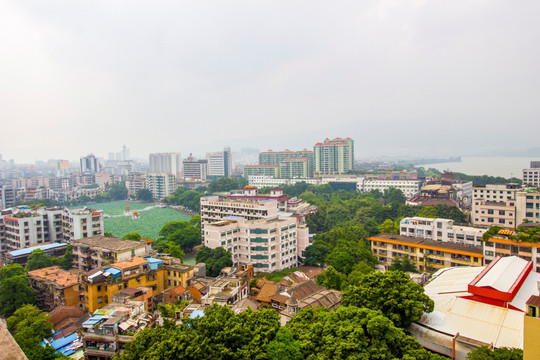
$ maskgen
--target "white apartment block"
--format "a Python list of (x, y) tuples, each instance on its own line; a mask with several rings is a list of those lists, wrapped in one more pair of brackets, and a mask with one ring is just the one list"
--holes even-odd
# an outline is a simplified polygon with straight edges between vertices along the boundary
[(208, 173), (208, 162), (206, 159), (202, 160), (196, 159), (190, 155), (188, 158), (183, 160), (184, 179), (192, 179), (204, 181), (206, 180)]
[(485, 186), (477, 186), (473, 187), (473, 199), (484, 199), (488, 201), (501, 201), (516, 200), (516, 192), (520, 190), (519, 186), (511, 184), (489, 184)]
[(482, 246), (482, 237), (487, 229), (467, 226), (456, 225), (453, 220), (449, 219), (430, 218), (418, 217), (409, 217), (401, 220), (400, 225), (400, 235), (405, 236), (427, 239), (437, 241), (454, 243), (473, 246)]
[(471, 216), (471, 221), (474, 226), (486, 227), (497, 226), (512, 229), (516, 228), (516, 200), (496, 201), (492, 201), (480, 198), (478, 198), (473, 200)]
[(530, 168), (526, 169), (523, 169), (523, 185), (538, 186), (536, 187), (540, 186), (540, 161), (531, 161), (530, 164)]
[(229, 216), (236, 216), (244, 218), (248, 220), (256, 220), (268, 218), (275, 218), (278, 214), (278, 200), (260, 200), (240, 199), (236, 200), (219, 198), (219, 196), (207, 196), (200, 199), (201, 208), (200, 212), (201, 218), (201, 225), (203, 237), (203, 244), (206, 246), (204, 237), (206, 225), (215, 222), (220, 221)]
[(64, 241), (68, 242), (94, 236), (102, 235), (104, 234), (103, 211), (84, 208), (85, 209), (70, 209), (64, 212), (62, 220)]
[(181, 169), (182, 161), (180, 153), (170, 152), (172, 153), (150, 153), (149, 158), (150, 173), (163, 173), (172, 174), (176, 177), (181, 177)]
[(407, 199), (411, 198), (420, 191), (421, 184), (420, 180), (416, 179), (364, 179), (357, 183), (357, 190), (363, 192), (369, 192), (373, 190), (378, 190), (384, 192), (390, 188), (395, 188), (401, 190)]
[(524, 191), (518, 192), (516, 196), (516, 226), (518, 226), (522, 223), (526, 221), (530, 223), (540, 223), (540, 191), (536, 188), (532, 188)]
[(322, 180), (319, 178), (302, 178), (288, 179), (276, 178), (268, 176), (258, 175), (248, 175), (248, 181), (249, 185), (254, 186), (258, 188), (269, 187), (273, 188), (274, 187), (278, 187), (284, 185), (293, 185), (299, 182), (306, 182), (307, 184), (318, 185), (322, 184)]
[(208, 168), (207, 175), (210, 177), (230, 177), (232, 174), (232, 153), (230, 148), (225, 148), (223, 151), (207, 153), (207, 163)]
[(103, 234), (103, 212), (89, 209), (70, 209), (59, 207), (54, 208), (41, 208), (34, 210), (26, 210), (12, 209), (4, 211), (0, 217), (0, 245), (2, 251), (10, 251), (46, 243), (64, 241), (68, 242), (75, 239), (80, 239), (88, 236), (99, 235)]
[(151, 192), (154, 199), (160, 201), (166, 197), (172, 194), (177, 188), (176, 178), (173, 174), (167, 173), (152, 173), (146, 175), (146, 185), (147, 189)]
[(253, 265), (254, 272), (273, 272), (298, 265), (298, 256), (308, 245), (309, 232), (306, 224), (298, 224), (295, 217), (278, 217), (255, 220), (247, 220), (238, 216), (226, 218), (218, 222), (206, 225), (204, 231), (205, 246), (212, 248), (222, 247), (231, 252), (234, 265)]

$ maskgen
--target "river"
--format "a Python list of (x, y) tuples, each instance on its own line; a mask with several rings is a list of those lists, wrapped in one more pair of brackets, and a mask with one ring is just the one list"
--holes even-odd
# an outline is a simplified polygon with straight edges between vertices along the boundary
[(425, 164), (417, 166), (426, 168), (424, 169), (434, 168), (440, 171), (445, 171), (460, 172), (469, 175), (480, 175), (501, 176), (507, 178), (516, 177), (520, 179), (522, 178), (522, 169), (530, 167), (530, 161), (540, 160), (540, 158), (528, 157), (462, 157), (462, 161), (458, 162), (450, 162), (431, 164)]

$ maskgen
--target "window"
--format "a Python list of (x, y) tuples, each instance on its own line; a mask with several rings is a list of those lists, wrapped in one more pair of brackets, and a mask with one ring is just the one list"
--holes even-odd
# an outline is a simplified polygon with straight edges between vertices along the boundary
[(99, 304), (103, 303), (103, 297), (101, 296), (100, 295), (97, 299), (97, 303)]
[(97, 286), (97, 290), (99, 293), (102, 289), (102, 286), (100, 285)]

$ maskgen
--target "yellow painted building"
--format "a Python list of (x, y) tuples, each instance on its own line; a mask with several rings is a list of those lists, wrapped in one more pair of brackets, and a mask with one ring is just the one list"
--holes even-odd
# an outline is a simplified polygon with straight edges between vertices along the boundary
[(462, 245), (458, 244), (391, 234), (380, 234), (367, 239), (371, 242), (370, 243), (373, 255), (377, 257), (383, 265), (390, 266), (395, 258), (408, 258), (416, 267), (418, 271), (425, 272), (430, 272), (435, 271), (441, 268), (459, 266), (483, 266), (483, 253), (482, 248)]
[(167, 288), (165, 275), (166, 271), (163, 267), (163, 261), (147, 257), (147, 258), (136, 257), (130, 260), (113, 264), (111, 267), (99, 270), (97, 269), (88, 272), (84, 278), (84, 304), (86, 309), (91, 312), (104, 306), (111, 302), (112, 296), (118, 294), (119, 291), (128, 288), (147, 287), (151, 288), (153, 294), (158, 294)]
[(540, 296), (532, 295), (527, 302), (527, 313), (524, 317), (524, 337), (523, 342), (524, 360), (535, 360), (540, 359), (540, 343), (538, 340), (538, 334), (540, 334)]

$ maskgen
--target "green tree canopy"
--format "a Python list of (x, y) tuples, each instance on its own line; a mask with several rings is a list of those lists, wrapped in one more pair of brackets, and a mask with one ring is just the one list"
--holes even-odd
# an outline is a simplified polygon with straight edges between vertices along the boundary
[(0, 315), (10, 315), (25, 304), (34, 304), (36, 301), (36, 294), (30, 286), (24, 268), (18, 264), (11, 265), (6, 265), (4, 268), (0, 269)]
[(53, 258), (45, 254), (44, 250), (37, 249), (32, 251), (32, 252), (28, 258), (26, 268), (30, 271), (55, 265)]
[(54, 359), (62, 357), (56, 355), (54, 350), (51, 346), (43, 347), (40, 343), (41, 340), (52, 335), (53, 326), (49, 318), (46, 313), (42, 312), (34, 305), (25, 305), (20, 308), (10, 317), (6, 321), (8, 329), (12, 332), (14, 338), (25, 354), (31, 360)]
[(400, 271), (388, 271), (384, 273), (378, 272), (367, 275), (363, 278), (361, 283), (350, 287), (343, 292), (342, 297), (342, 304), (346, 306), (351, 306), (364, 307), (375, 310), (380, 310), (387, 317), (394, 322), (397, 327), (404, 328), (408, 327), (411, 323), (420, 319), (424, 312), (429, 312), (433, 311), (434, 303), (424, 292), (423, 287), (412, 281), (408, 275)]
[(139, 241), (141, 240), (141, 235), (137, 232), (133, 232), (125, 235), (124, 236), (122, 239), (126, 240), (130, 240)]
[(333, 311), (323, 308), (307, 308), (303, 309), (291, 319), (287, 326), (293, 334), (295, 339), (299, 339), (302, 352), (306, 359), (374, 359), (389, 360), (400, 359), (433, 360), (442, 358), (427, 351), (413, 338), (405, 334), (403, 330), (398, 328), (378, 311), (350, 306), (342, 306)]
[(523, 350), (515, 348), (505, 348), (491, 349), (486, 346), (482, 346), (469, 353), (467, 357), (468, 360), (523, 360)]
[(136, 199), (140, 201), (147, 202), (152, 202), (153, 200), (153, 196), (151, 191), (147, 189), (138, 189), (136, 193)]
[(114, 184), (110, 186), (109, 192), (110, 198), (113, 200), (124, 200), (126, 199), (128, 194), (128, 190), (124, 184), (123, 183), (121, 184)]
[(283, 327), (278, 330), (275, 339), (270, 342), (267, 347), (267, 355), (269, 360), (303, 360), (303, 355), (300, 348), (300, 341), (295, 341), (293, 335), (289, 329), (285, 327)]
[(197, 252), (195, 258), (197, 263), (205, 263), (207, 275), (213, 277), (218, 276), (221, 270), (225, 267), (233, 266), (231, 253), (220, 247), (213, 249), (203, 246)]
[(266, 359), (267, 345), (275, 336), (280, 326), (278, 314), (272, 309), (259, 310), (255, 312), (248, 310), (235, 315), (230, 308), (214, 305), (205, 311), (205, 316), (194, 319), (185, 319), (182, 325), (175, 326), (146, 329), (138, 333), (134, 340), (126, 345), (123, 353), (118, 356), (118, 360), (201, 359)]
[(338, 290), (342, 290), (342, 285), (347, 279), (346, 275), (338, 272), (330, 265), (323, 273), (318, 275), (316, 279), (316, 283), (325, 287)]
[(209, 185), (208, 186), (208, 191), (212, 193), (219, 192), (228, 192), (232, 190), (240, 189), (240, 186), (238, 180), (228, 177), (223, 177), (218, 179), (211, 181)]

